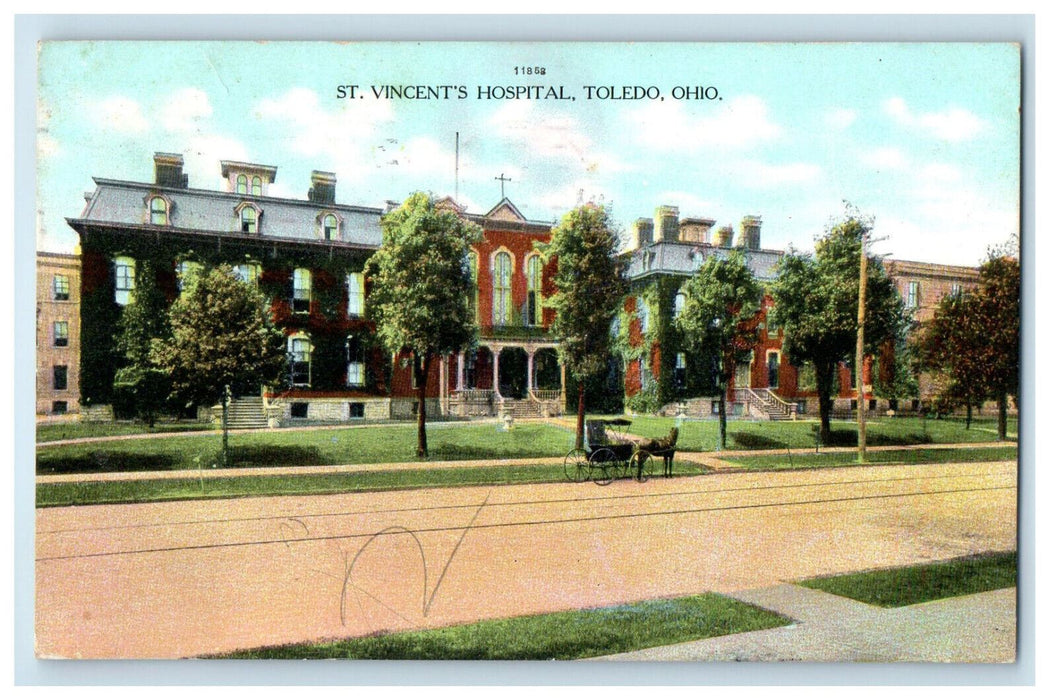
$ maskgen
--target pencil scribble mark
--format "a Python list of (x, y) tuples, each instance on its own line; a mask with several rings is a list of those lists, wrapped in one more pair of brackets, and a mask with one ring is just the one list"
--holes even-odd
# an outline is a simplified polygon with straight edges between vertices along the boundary
[[(382, 537), (397, 535), (409, 535), (417, 547), (422, 568), (422, 616), (427, 618), (435, 600), (439, 589), (467, 534), (486, 505), (490, 496), (489, 491), (461, 533), (458, 540), (449, 555), (431, 592), (428, 589), (429, 572), (424, 549), (421, 541), (415, 532), (403, 526), (390, 526), (369, 537), (357, 551), (351, 562), (347, 562), (340, 600), (340, 617), (342, 625), (346, 624), (347, 597), (350, 588), (360, 592), (366, 592), (352, 581), (357, 561), (375, 541)], [(408, 619), (388, 606), (383, 606), (406, 621)], [(372, 598), (380, 603), (376, 597), (371, 594)], [(363, 609), (361, 604), (361, 614)]]

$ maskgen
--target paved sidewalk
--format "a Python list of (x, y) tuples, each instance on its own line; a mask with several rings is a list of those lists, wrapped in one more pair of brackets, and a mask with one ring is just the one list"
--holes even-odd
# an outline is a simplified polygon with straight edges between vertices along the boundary
[[(563, 464), (565, 456), (500, 459), (402, 462), (357, 464), (260, 467), (239, 467), (223, 469), (203, 468), (200, 473), (198, 469), (41, 475), (36, 476), (36, 483), (86, 482), (214, 478), (245, 476), (308, 475), (354, 473), (419, 469), (480, 468), (506, 466), (543, 466)], [(712, 452), (677, 451), (676, 460), (698, 464), (704, 470), (715, 472), (744, 471), (744, 467), (724, 459), (760, 455), (781, 455), (814, 453), (815, 447), (789, 450), (752, 450)], [(1006, 442), (871, 447), (869, 451), (905, 451), (933, 448), (946, 448), (953, 449), (979, 447), (983, 448), (1016, 446), (1017, 443)], [(820, 448), (823, 453), (853, 453), (857, 448)], [(654, 478), (660, 478), (655, 472)]]
[(1016, 660), (1016, 589), (1012, 588), (935, 601), (899, 608), (880, 608), (824, 592), (789, 584), (732, 593), (730, 597), (785, 615), (795, 621), (789, 626), (689, 642), (603, 657), (598, 659), (622, 661), (807, 661), (1012, 663)]

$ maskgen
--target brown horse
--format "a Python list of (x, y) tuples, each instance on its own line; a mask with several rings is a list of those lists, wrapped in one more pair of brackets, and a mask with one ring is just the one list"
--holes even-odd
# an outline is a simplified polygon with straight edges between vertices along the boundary
[(656, 457), (662, 458), (663, 462), (663, 472), (665, 477), (671, 477), (673, 473), (674, 456), (679, 432), (677, 427), (673, 427), (666, 438), (660, 439), (652, 439), (640, 446), (641, 449)]

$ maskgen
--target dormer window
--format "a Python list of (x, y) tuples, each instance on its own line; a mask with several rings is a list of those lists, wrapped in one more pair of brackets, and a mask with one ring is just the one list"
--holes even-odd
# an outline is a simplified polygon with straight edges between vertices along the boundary
[(338, 217), (333, 214), (324, 214), (321, 219), (321, 234), (323, 239), (328, 241), (337, 239), (338, 235), (339, 223)]
[(243, 233), (255, 234), (260, 232), (260, 219), (262, 214), (262, 210), (254, 204), (247, 202), (243, 202), (236, 207), (239, 225), (239, 230)]
[(168, 225), (168, 205), (164, 198), (160, 197), (153, 197), (149, 200), (150, 214), (150, 223), (154, 225)]
[(237, 176), (236, 183), (236, 192), (239, 194), (248, 194), (248, 179), (246, 175), (241, 174)]
[(251, 184), (251, 194), (255, 196), (262, 196), (262, 179), (258, 176), (253, 176)]

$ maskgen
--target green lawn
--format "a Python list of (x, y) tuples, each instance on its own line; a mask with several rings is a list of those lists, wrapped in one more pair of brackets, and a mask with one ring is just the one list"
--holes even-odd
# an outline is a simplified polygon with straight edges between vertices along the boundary
[[(242, 467), (326, 465), (416, 461), (416, 426), (409, 424), (390, 424), (359, 428), (265, 431), (230, 435), (232, 466)], [(221, 439), (219, 435), (187, 436), (164, 439), (149, 437), (108, 442), (57, 446), (37, 445), (37, 474), (191, 469), (197, 468), (196, 458), (207, 468), (217, 462)], [(430, 460), (491, 459), (563, 456), (571, 449), (574, 439), (572, 431), (549, 424), (524, 422), (516, 425), (512, 431), (503, 431), (497, 423), (446, 423), (428, 427), (427, 432)]]
[(858, 573), (801, 581), (800, 585), (883, 607), (896, 607), (1017, 586), (1016, 551), (972, 556), (931, 564)]
[(153, 429), (143, 423), (133, 422), (109, 422), (111, 423), (70, 421), (61, 423), (37, 424), (36, 429), (37, 444), (50, 441), (87, 438), (162, 433), (203, 431), (216, 429), (212, 423), (185, 422), (171, 423), (173, 422), (157, 423)]
[(564, 660), (594, 657), (706, 638), (783, 626), (790, 622), (787, 618), (713, 593), (683, 598), (652, 600), (618, 606), (487, 621), (438, 629), (248, 650), (229, 655), (224, 658), (282, 659), (337, 658), (345, 659), (440, 660)]
[[(997, 441), (997, 421), (993, 419), (975, 420), (968, 431), (963, 421), (948, 419), (923, 421), (919, 418), (885, 418), (868, 420), (867, 429), (867, 445), (883, 446), (921, 444), (940, 444)], [(795, 421), (756, 421), (734, 420), (728, 422), (727, 450), (790, 449), (816, 447), (816, 438), (812, 426), (817, 426), (817, 420), (804, 420)], [(680, 428), (678, 448), (691, 451), (713, 451), (717, 449), (719, 425), (717, 420), (681, 419), (646, 416), (633, 416), (630, 432), (649, 437), (663, 437), (674, 425)], [(853, 421), (833, 421), (831, 426), (832, 436), (830, 446), (846, 446), (853, 447), (857, 445), (857, 424)], [(1009, 424), (1010, 437), (1016, 438), (1016, 422), (1011, 420)]]
[[(867, 464), (909, 464), (1016, 460), (1018, 455), (1017, 446), (1003, 447), (945, 448), (938, 447), (902, 450), (867, 451)], [(776, 470), (851, 466), (858, 465), (857, 451), (836, 453), (817, 453), (777, 455), (773, 454), (739, 457), (728, 457), (723, 460), (749, 469)]]
[[(260, 496), (300, 495), (359, 492), (417, 488), (557, 482), (567, 481), (562, 465), (535, 465), (471, 468), (430, 468), (425, 463), (422, 469), (413, 469), (337, 474), (296, 474), (276, 476), (247, 475), (234, 477), (208, 478), (208, 469), (204, 479), (191, 478), (118, 481), (92, 481), (38, 484), (36, 490), (36, 506), (42, 507)], [(673, 470), (675, 476), (700, 475), (703, 469), (696, 464), (676, 460)], [(660, 462), (655, 465), (654, 478), (660, 478)], [(589, 481), (583, 484), (584, 488), (599, 488)]]

